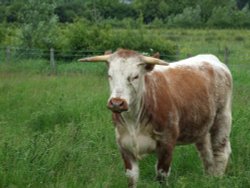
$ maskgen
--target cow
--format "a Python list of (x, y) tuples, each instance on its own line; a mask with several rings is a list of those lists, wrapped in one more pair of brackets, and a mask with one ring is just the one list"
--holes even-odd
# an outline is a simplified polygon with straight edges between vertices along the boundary
[(178, 145), (189, 144), (195, 144), (203, 164), (206, 174), (216, 176), (222, 176), (225, 172), (231, 151), (230, 140), (231, 123), (232, 77), (230, 71), (215, 55), (199, 55), (175, 62), (171, 63), (162, 60), (157, 57), (149, 57), (132, 50), (122, 49), (118, 49), (116, 52), (103, 55), (79, 59), (80, 62), (107, 62), (108, 68), (108, 76), (111, 94), (106, 106), (112, 111), (112, 117), (115, 127), (116, 140), (124, 163), (129, 187), (136, 187), (139, 175), (138, 161), (145, 155), (154, 152), (157, 154), (156, 172), (156, 177), (159, 182), (165, 185), (170, 172), (170, 167), (174, 148)]

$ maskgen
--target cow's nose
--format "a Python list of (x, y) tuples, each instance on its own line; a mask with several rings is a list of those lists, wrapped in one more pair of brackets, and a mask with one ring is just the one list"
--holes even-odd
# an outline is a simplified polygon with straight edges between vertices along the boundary
[(119, 98), (111, 98), (108, 103), (107, 107), (114, 112), (118, 112), (119, 113), (125, 111), (129, 110), (128, 109), (128, 106), (126, 100)]

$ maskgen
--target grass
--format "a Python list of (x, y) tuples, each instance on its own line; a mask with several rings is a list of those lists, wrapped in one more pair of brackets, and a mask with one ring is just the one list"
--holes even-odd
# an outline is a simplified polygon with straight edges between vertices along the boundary
[[(59, 64), (57, 68), (58, 72), (56, 76), (50, 74), (48, 62), (38, 60), (30, 60), (9, 65), (0, 64), (0, 187), (63, 187), (83, 187), (92, 188), (107, 187), (126, 187), (126, 179), (124, 175), (123, 164), (116, 146), (114, 130), (111, 119), (111, 114), (106, 108), (106, 103), (109, 93), (105, 65), (69, 63)], [(233, 74), (234, 80), (233, 123), (231, 138), (232, 154), (228, 170), (223, 178), (206, 177), (203, 173), (201, 163), (193, 146), (180, 146), (175, 149), (172, 166), (172, 171), (169, 180), (170, 187), (179, 188), (200, 187), (198, 188), (223, 187), (241, 188), (250, 187), (250, 142), (250, 64), (247, 60), (245, 55), (243, 59), (235, 49), (246, 52), (250, 47), (248, 39), (249, 31), (226, 31), (180, 30), (170, 30), (161, 34), (165, 37), (171, 36), (180, 46), (181, 56), (185, 56), (186, 52), (194, 54), (202, 52), (209, 52), (223, 57), (219, 50), (218, 45), (229, 44), (232, 51), (229, 66)], [(138, 187), (155, 188), (160, 187), (154, 180), (154, 166), (156, 158), (153, 154), (140, 161), (141, 174)], [(228, 41), (228, 34), (233, 37), (233, 41)], [(196, 38), (191, 41), (192, 36)]]

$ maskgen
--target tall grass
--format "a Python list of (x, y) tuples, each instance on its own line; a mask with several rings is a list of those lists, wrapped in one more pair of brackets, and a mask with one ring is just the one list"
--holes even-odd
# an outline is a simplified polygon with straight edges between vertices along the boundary
[[(105, 107), (109, 92), (106, 76), (106, 66), (101, 64), (81, 64), (77, 63), (65, 64), (58, 64), (57, 75), (51, 75), (46, 61), (39, 61), (35, 60), (9, 65), (0, 64), (0, 183), (0, 187), (85, 187), (89, 188), (102, 187), (126, 187), (126, 180), (123, 169), (123, 164), (115, 143), (115, 136), (110, 113)], [(232, 60), (229, 66), (233, 74), (234, 80), (233, 123), (231, 138), (232, 148), (232, 154), (226, 175), (220, 179), (203, 175), (202, 166), (194, 146), (180, 146), (175, 149), (172, 166), (172, 171), (169, 180), (170, 187), (182, 188), (197, 187), (223, 187), (244, 188), (250, 186), (250, 144), (248, 144), (250, 137), (250, 63), (238, 65), (236, 61)], [(140, 162), (141, 175), (138, 187), (160, 187), (154, 180), (154, 165), (157, 158), (153, 155), (149, 155)], [(197, 53), (208, 46), (200, 36), (199, 48), (194, 49), (193, 53)], [(182, 46), (189, 46), (184, 36), (179, 34), (179, 40)], [(192, 31), (202, 36), (203, 31)], [(191, 31), (186, 31), (186, 34), (191, 35)]]

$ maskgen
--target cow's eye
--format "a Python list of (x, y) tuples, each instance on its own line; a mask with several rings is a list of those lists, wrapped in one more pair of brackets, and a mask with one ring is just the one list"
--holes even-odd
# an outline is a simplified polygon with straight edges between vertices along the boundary
[(139, 75), (135, 75), (137, 76), (132, 77), (132, 81), (138, 79), (139, 77)]
[(130, 82), (130, 83), (139, 78), (139, 75), (135, 75), (137, 76), (131, 76), (127, 78), (128, 82)]

